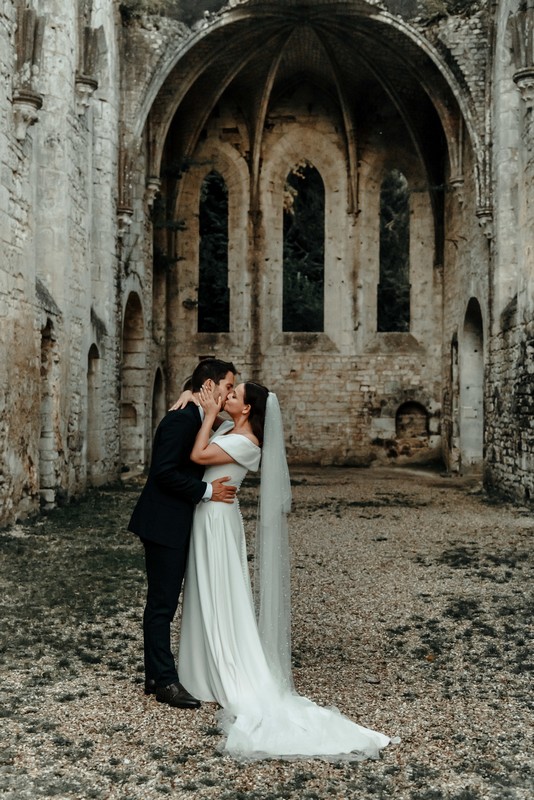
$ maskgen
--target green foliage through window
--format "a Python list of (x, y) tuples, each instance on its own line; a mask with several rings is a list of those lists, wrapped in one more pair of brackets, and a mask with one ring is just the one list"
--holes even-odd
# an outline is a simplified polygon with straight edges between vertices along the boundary
[(409, 253), (410, 231), (409, 190), (405, 176), (397, 170), (392, 170), (385, 178), (382, 184), (380, 198), (380, 275), (377, 300), (377, 331), (382, 332), (405, 332), (410, 330), (410, 274)]
[(324, 250), (325, 194), (323, 181), (319, 173), (311, 163), (303, 161), (292, 169), (287, 176), (284, 197), (283, 294), (283, 331), (315, 332), (324, 330)]
[(199, 278), (198, 301), (198, 332), (221, 332), (229, 330), (228, 250), (228, 194), (225, 181), (219, 173), (211, 171), (202, 182), (199, 207)]

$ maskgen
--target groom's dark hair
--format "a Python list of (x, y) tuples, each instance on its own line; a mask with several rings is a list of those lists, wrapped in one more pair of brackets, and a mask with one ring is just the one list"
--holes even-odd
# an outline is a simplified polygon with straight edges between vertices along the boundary
[(223, 379), (229, 371), (235, 375), (237, 371), (233, 363), (224, 361), (214, 358), (208, 358), (202, 360), (195, 369), (191, 377), (191, 392), (198, 392), (205, 381), (210, 379), (217, 383)]

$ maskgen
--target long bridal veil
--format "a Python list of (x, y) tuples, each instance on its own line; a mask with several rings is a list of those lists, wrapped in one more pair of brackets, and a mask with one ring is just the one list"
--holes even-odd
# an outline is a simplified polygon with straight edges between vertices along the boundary
[(286, 456), (282, 416), (276, 394), (269, 392), (266, 407), (261, 467), (259, 510), (256, 535), (254, 591), (260, 638), (269, 665), (281, 688), (292, 689), (293, 685), (291, 670), (291, 609), (290, 586), (290, 563), (287, 520), (287, 514), (291, 508), (291, 486)]
[[(270, 392), (267, 401), (261, 471), (260, 500), (256, 539), (254, 589), (257, 612), (257, 626), (251, 606), (247, 615), (240, 607), (234, 610), (237, 622), (232, 628), (232, 642), (239, 640), (235, 648), (229, 641), (218, 677), (223, 676), (229, 700), (219, 713), (219, 722), (227, 736), (223, 750), (242, 759), (323, 757), (338, 760), (357, 760), (368, 757), (374, 758), (391, 740), (382, 734), (360, 726), (341, 714), (337, 709), (321, 707), (294, 690), (291, 669), (291, 633), (290, 568), (287, 517), (291, 504), (291, 489), (286, 456), (281, 412), (276, 395)], [(230, 591), (235, 593), (236, 588), (232, 583)]]

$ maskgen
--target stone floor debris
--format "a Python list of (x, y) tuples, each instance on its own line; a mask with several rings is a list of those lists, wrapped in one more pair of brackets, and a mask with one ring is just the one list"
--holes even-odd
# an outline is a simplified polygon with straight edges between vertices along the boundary
[[(534, 523), (531, 511), (488, 498), (475, 481), (421, 470), (318, 468), (293, 469), (294, 510), (290, 519), (292, 558), (294, 677), (298, 691), (323, 704), (336, 706), (358, 722), (402, 738), (376, 761), (347, 764), (318, 760), (239, 763), (219, 754), (214, 705), (204, 704), (199, 712), (179, 712), (143, 695), (141, 620), (144, 596), (142, 551), (136, 538), (123, 532), (141, 483), (137, 479), (93, 492), (82, 501), (1, 533), (4, 640), (2, 649), (0, 795), (7, 800), (34, 800), (39, 797), (109, 800), (155, 800), (163, 797), (228, 800), (322, 800), (328, 798), (419, 800), (526, 800), (533, 796), (532, 743), (532, 542)], [(241, 507), (252, 541), (258, 484), (250, 478), (241, 491)]]

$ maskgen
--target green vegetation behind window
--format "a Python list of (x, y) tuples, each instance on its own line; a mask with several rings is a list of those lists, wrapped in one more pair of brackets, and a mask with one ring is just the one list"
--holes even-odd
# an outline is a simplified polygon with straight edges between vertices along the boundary
[(199, 207), (199, 278), (198, 301), (198, 332), (223, 332), (229, 330), (228, 250), (228, 194), (225, 181), (219, 173), (211, 171), (202, 182)]
[(380, 275), (377, 300), (377, 331), (382, 332), (404, 332), (410, 330), (410, 279), (409, 248), (410, 226), (409, 193), (408, 184), (403, 174), (397, 170), (392, 170), (385, 178), (382, 184), (380, 198)]
[(324, 237), (325, 215), (325, 194), (323, 181), (318, 171), (308, 162), (302, 162), (289, 173), (286, 180), (284, 206), (283, 286), (283, 331), (324, 331)]

